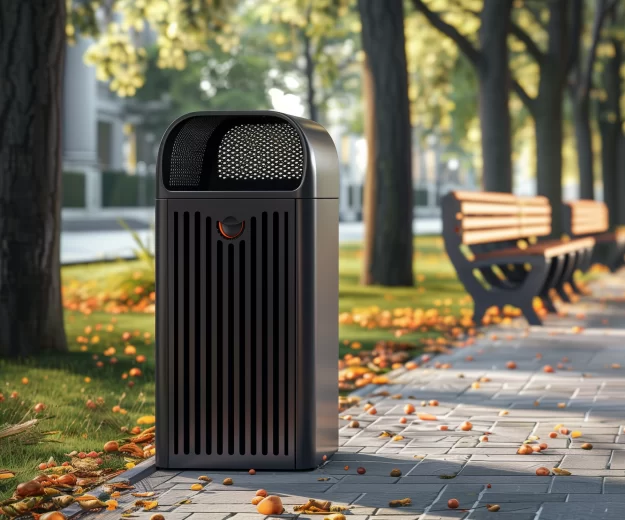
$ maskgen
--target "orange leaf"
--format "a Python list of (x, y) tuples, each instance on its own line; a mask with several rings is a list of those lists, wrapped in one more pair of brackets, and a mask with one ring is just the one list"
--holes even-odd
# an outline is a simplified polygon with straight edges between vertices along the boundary
[(426, 421), (436, 421), (437, 419), (438, 418), (434, 415), (427, 413), (418, 413), (417, 415), (418, 419)]

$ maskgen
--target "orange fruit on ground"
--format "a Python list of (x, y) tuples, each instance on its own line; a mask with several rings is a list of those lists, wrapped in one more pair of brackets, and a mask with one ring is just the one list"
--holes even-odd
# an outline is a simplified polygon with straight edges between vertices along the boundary
[(272, 515), (279, 515), (283, 513), (284, 508), (280, 497), (274, 495), (270, 495), (263, 499), (257, 506), (257, 510), (260, 514), (269, 516)]

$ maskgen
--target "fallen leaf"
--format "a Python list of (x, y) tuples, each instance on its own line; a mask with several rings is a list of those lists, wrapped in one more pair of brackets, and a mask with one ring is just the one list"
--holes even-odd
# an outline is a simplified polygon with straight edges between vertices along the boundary
[(438, 418), (434, 415), (427, 413), (418, 413), (417, 415), (418, 419), (425, 421), (436, 421), (437, 419)]
[(139, 507), (143, 507), (144, 512), (145, 511), (149, 511), (156, 508), (158, 506), (158, 502), (156, 501), (150, 501), (140, 500), (135, 502), (135, 505)]
[(556, 475), (565, 476), (569, 476), (573, 474), (569, 471), (564, 469), (558, 468), (552, 468), (552, 470)]
[(155, 495), (155, 492), (151, 491), (149, 492), (144, 492), (132, 493), (131, 495), (135, 497), (144, 498), (151, 497)]
[(0, 470), (0, 480), (3, 480), (13, 478), (15, 477), (15, 473), (13, 471), (9, 470)]

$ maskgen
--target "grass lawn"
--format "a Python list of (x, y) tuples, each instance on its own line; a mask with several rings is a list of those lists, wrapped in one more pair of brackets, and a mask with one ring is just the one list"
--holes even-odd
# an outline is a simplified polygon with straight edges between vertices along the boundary
[[(62, 355), (52, 354), (21, 362), (0, 360), (0, 424), (14, 424), (33, 417), (44, 417), (40, 430), (54, 432), (46, 437), (47, 441), (28, 445), (29, 436), (17, 436), (11, 440), (0, 440), (0, 469), (9, 469), (17, 472), (16, 479), (0, 480), (0, 499), (10, 496), (17, 483), (36, 476), (38, 464), (53, 457), (59, 464), (68, 459), (64, 454), (74, 451), (101, 451), (105, 441), (124, 439), (121, 427), (135, 427), (138, 417), (154, 414), (154, 314), (131, 312), (114, 315), (97, 309), (87, 316), (81, 312), (66, 310), (66, 325), (70, 352)], [(460, 309), (471, 305), (444, 254), (440, 237), (418, 237), (415, 242), (414, 264), (418, 287), (399, 288), (362, 287), (358, 283), (361, 266), (361, 248), (359, 244), (342, 245), (340, 256), (340, 312), (358, 314), (362, 310), (371, 313), (402, 308), (440, 309), (441, 314), (459, 315)], [(140, 285), (142, 278), (132, 274), (145, 268), (139, 261), (67, 267), (63, 269), (63, 286), (81, 286), (84, 298), (116, 288)], [(340, 326), (341, 356), (351, 351), (350, 342), (360, 342), (364, 351), (380, 340), (396, 340), (393, 328), (364, 328), (357, 324)], [(401, 337), (401, 342), (418, 344), (421, 338), (438, 334), (432, 330), (409, 333)], [(40, 401), (47, 408), (37, 415), (32, 408)], [(120, 457), (110, 464), (123, 466), (124, 460)], [(130, 376), (131, 369), (141, 369), (141, 375)], [(125, 413), (111, 411), (118, 405)]]

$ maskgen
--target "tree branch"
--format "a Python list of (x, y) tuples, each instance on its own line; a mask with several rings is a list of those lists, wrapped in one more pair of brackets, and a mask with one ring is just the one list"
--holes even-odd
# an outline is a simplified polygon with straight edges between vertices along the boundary
[(540, 11), (538, 10), (527, 2), (525, 2), (523, 6), (532, 16), (534, 20), (542, 29), (546, 31), (547, 30), (547, 26), (546, 25), (541, 19), (540, 15)]
[(529, 54), (539, 63), (541, 63), (544, 57), (544, 53), (540, 50), (538, 46), (532, 38), (528, 34), (528, 33), (515, 23), (511, 21), (510, 24), (510, 32), (518, 39), (523, 42)]
[(597, 47), (600, 39), (602, 26), (611, 7), (606, 2), (606, 0), (600, 0), (599, 5), (597, 5), (593, 24), (591, 45), (588, 52), (585, 65), (582, 74), (580, 84), (578, 88), (579, 95), (586, 95), (590, 89), (593, 65), (595, 60)]
[(536, 102), (534, 98), (532, 98), (518, 82), (518, 81), (512, 78), (512, 87), (514, 91), (521, 100), (526, 107), (533, 116), (535, 113), (535, 108)]
[(459, 33), (456, 28), (442, 20), (438, 14), (432, 11), (424, 4), (423, 0), (413, 0), (413, 5), (415, 9), (423, 14), (433, 27), (454, 41), (460, 50), (474, 66), (477, 66), (480, 57), (480, 53), (466, 37)]

